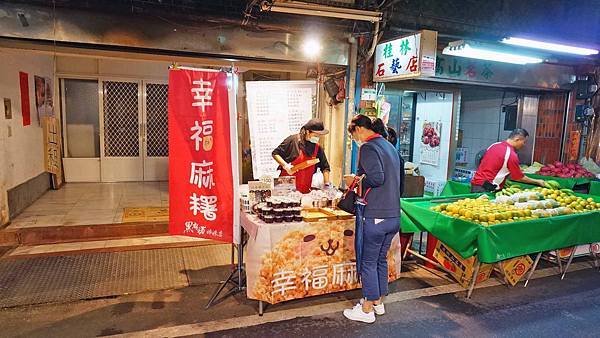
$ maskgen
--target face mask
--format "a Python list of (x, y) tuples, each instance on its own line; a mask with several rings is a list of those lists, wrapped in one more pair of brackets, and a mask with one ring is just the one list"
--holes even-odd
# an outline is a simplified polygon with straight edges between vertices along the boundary
[(310, 137), (309, 140), (311, 142), (317, 144), (319, 143), (319, 137), (317, 136), (312, 136), (314, 137)]

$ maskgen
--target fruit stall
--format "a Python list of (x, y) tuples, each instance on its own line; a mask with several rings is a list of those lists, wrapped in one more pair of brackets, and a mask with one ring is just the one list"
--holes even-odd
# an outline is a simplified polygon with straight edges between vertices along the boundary
[(588, 191), (590, 182), (596, 179), (595, 174), (591, 172), (579, 163), (568, 164), (564, 164), (558, 161), (551, 164), (544, 165), (537, 163), (535, 163), (527, 169), (525, 171), (527, 176), (534, 179), (553, 180), (558, 182), (562, 188), (572, 189), (582, 185), (584, 190)]
[(526, 255), (537, 254), (536, 263), (526, 265), (526, 270), (521, 269), (521, 276), (529, 269), (535, 270), (542, 252), (600, 241), (600, 197), (574, 193), (570, 190), (557, 188), (559, 184), (555, 182), (544, 188), (529, 188), (514, 184), (497, 194), (469, 194), (447, 197), (408, 198), (400, 200), (403, 213), (402, 232), (415, 231), (426, 231), (436, 237), (447, 249), (441, 248), (446, 254), (454, 252), (458, 255), (450, 260), (451, 272), (456, 270), (454, 266), (464, 266), (467, 259), (472, 267), (469, 271), (473, 277), (469, 285), (468, 297), (479, 279), (479, 271), (489, 264), (499, 263), (506, 265), (511, 259), (522, 258), (524, 262), (531, 259)]

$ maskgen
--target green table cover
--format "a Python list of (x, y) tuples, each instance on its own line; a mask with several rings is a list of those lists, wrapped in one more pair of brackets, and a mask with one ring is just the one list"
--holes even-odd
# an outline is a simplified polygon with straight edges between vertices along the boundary
[(588, 184), (594, 179), (590, 178), (564, 178), (549, 176), (545, 176), (534, 174), (526, 174), (528, 177), (536, 179), (541, 179), (546, 181), (551, 180), (558, 181), (556, 182), (560, 183), (561, 188), (573, 189), (574, 186), (584, 184)]
[(448, 181), (444, 187), (444, 188), (441, 193), (441, 196), (451, 196), (463, 194), (469, 194), (470, 192), (471, 187), (470, 183), (463, 182), (449, 181)]
[[(487, 227), (463, 220), (453, 218), (430, 210), (430, 206), (437, 205), (430, 201), (440, 198), (409, 198), (401, 200), (401, 206), (406, 219), (411, 220), (411, 226), (430, 233), (466, 258), (476, 255), (481, 262), (492, 263), (511, 258), (534, 253), (595, 242), (600, 242), (600, 211), (516, 222), (499, 224)], [(476, 197), (481, 194), (466, 194), (453, 197)], [(596, 202), (600, 202), (600, 196), (593, 196)], [(592, 196), (586, 195), (578, 195), (587, 198)]]
[[(453, 181), (448, 181), (444, 187), (440, 196), (452, 196), (464, 194), (470, 194), (471, 184), (469, 183), (459, 182)], [(512, 184), (516, 184), (524, 188), (534, 188), (535, 186), (509, 180)]]
[(590, 183), (590, 189), (589, 194), (592, 195), (600, 196), (600, 181), (593, 181), (591, 182)]

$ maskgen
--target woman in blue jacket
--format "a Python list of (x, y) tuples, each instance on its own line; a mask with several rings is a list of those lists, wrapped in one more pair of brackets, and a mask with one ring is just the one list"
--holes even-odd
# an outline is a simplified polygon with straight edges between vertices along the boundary
[(362, 188), (366, 197), (367, 204), (364, 211), (364, 229), (360, 276), (362, 282), (363, 300), (352, 309), (345, 310), (344, 314), (348, 319), (370, 323), (375, 322), (375, 314), (381, 315), (385, 313), (382, 297), (388, 295), (388, 273), (387, 254), (394, 236), (399, 232), (401, 175), (400, 174), (400, 159), (396, 150), (388, 140), (374, 131), (386, 128), (380, 118), (373, 121), (365, 115), (358, 115), (353, 118), (348, 127), (348, 132), (360, 147), (357, 176), (365, 175), (362, 181)]

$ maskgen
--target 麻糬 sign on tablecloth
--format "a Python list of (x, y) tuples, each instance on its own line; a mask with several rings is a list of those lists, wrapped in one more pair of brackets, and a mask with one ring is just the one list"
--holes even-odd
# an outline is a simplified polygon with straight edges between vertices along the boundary
[[(252, 234), (248, 242), (246, 269), (248, 298), (267, 302), (272, 304), (294, 299), (354, 289), (360, 287), (356, 270), (354, 243), (354, 219), (346, 220), (269, 224), (262, 222), (253, 216), (245, 216), (244, 227)], [(388, 253), (388, 279), (392, 281), (399, 278), (401, 262), (400, 243), (399, 235), (395, 235)]]
[[(238, 222), (239, 214), (237, 144), (235, 101), (235, 91), (232, 87), (235, 83), (233, 75), (220, 71), (185, 69), (170, 69), (169, 80), (168, 113), (169, 117), (169, 233), (239, 243), (239, 229), (233, 224)], [(228, 87), (228, 77), (232, 77), (231, 85)]]

